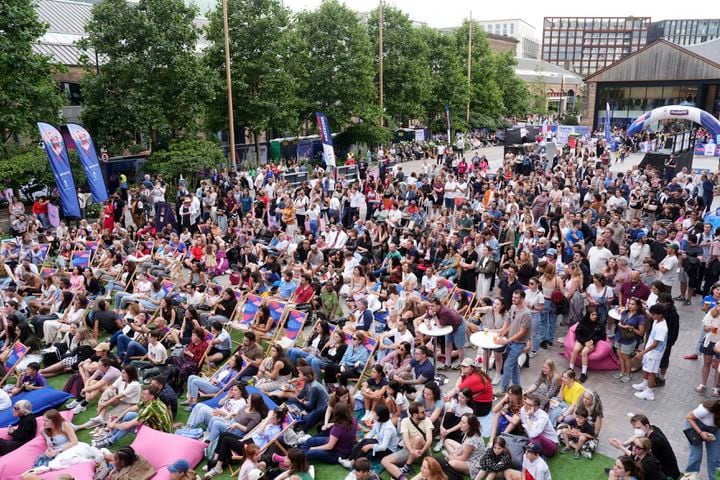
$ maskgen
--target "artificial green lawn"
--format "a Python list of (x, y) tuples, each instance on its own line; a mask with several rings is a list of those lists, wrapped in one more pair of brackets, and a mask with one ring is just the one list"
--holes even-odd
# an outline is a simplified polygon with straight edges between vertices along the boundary
[[(604, 472), (604, 468), (613, 466), (613, 459), (597, 454), (590, 460), (583, 458), (574, 461), (572, 454), (559, 455), (549, 460), (549, 467), (555, 480), (577, 479), (588, 480), (606, 480), (607, 476)], [(349, 471), (338, 465), (315, 464), (316, 480), (343, 480), (347, 475)], [(94, 401), (86, 411), (74, 417), (73, 423), (80, 425), (96, 415), (96, 404)], [(49, 384), (54, 389), (62, 390), (69, 375), (65, 374), (47, 379)], [(132, 443), (135, 435), (127, 435), (110, 448), (114, 451), (118, 448)], [(190, 415), (181, 405), (175, 422), (185, 422)], [(79, 440), (84, 442), (91, 443), (90, 430), (78, 431)], [(239, 345), (242, 339), (242, 332), (235, 330), (231, 330), (231, 336), (236, 345)], [(229, 480), (234, 478), (226, 467), (224, 474), (214, 478), (221, 480)], [(197, 467), (196, 471), (202, 479), (204, 472), (202, 468), (204, 461)], [(380, 477), (385, 480), (391, 480), (391, 476), (384, 472)], [(417, 466), (412, 474), (407, 477), (411, 478), (420, 470)], [(263, 342), (263, 347), (267, 348), (267, 343)]]

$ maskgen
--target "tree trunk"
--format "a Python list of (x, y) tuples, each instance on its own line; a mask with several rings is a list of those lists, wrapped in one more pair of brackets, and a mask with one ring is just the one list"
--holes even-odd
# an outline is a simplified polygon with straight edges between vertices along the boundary
[(255, 150), (256, 158), (256, 166), (259, 166), (260, 164), (259, 142), (259, 132), (255, 131), (253, 135), (254, 137)]

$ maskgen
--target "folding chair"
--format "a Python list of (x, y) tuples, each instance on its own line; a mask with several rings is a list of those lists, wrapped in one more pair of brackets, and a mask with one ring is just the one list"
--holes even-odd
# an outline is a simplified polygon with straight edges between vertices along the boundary
[(303, 328), (308, 317), (307, 313), (294, 309), (288, 309), (283, 322), (282, 321), (272, 341), (279, 343), (286, 350), (295, 346), (297, 342), (299, 335)]
[(85, 250), (79, 250), (73, 251), (71, 259), (71, 268), (78, 267), (82, 269), (89, 267), (92, 257), (92, 250), (87, 249)]
[(9, 377), (16, 372), (17, 366), (21, 359), (25, 357), (29, 350), (29, 348), (23, 344), (18, 340), (13, 345), (12, 350), (6, 362), (5, 363), (6, 373), (0, 381), (0, 386), (4, 385)]
[(253, 294), (247, 294), (242, 304), (239, 303), (234, 316), (234, 318), (227, 324), (232, 328), (240, 330), (244, 332), (249, 331), (252, 323), (262, 303), (263, 299), (261, 296)]
[(446, 302), (446, 306), (453, 308), (457, 310), (460, 300), (461, 296), (464, 296), (467, 301), (468, 310), (471, 309), (475, 299), (475, 292), (471, 292), (467, 290), (460, 289), (459, 287), (455, 287), (448, 298)]

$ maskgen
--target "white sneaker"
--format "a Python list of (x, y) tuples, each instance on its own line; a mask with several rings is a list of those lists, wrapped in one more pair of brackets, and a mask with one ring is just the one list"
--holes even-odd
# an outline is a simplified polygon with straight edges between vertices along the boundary
[(436, 453), (441, 451), (443, 446), (443, 444), (442, 440), (438, 440), (433, 448), (433, 451), (436, 452)]
[(648, 388), (644, 390), (639, 392), (634, 393), (637, 398), (653, 401), (655, 397), (654, 398), (654, 393), (652, 389)]
[(298, 436), (298, 444), (303, 444), (307, 442), (307, 440), (311, 438), (311, 435), (307, 434), (303, 434), (303, 435)]
[(647, 388), (648, 384), (646, 380), (645, 380), (642, 382), (637, 384), (633, 384), (632, 387), (634, 389), (637, 391), (643, 391)]
[(72, 411), (74, 415), (77, 415), (85, 411), (86, 411), (87, 407), (82, 405), (83, 404), (79, 403), (73, 408), (72, 407)]
[(66, 406), (67, 409), (72, 409), (76, 407), (80, 402), (76, 399), (71, 400)]
[(497, 374), (496, 374), (492, 380), (492, 385), (496, 385), (500, 384), (502, 378), (501, 375)]
[(350, 470), (351, 469), (353, 468), (353, 465), (351, 461), (347, 459), (342, 458), (338, 458), (338, 463), (345, 468)]

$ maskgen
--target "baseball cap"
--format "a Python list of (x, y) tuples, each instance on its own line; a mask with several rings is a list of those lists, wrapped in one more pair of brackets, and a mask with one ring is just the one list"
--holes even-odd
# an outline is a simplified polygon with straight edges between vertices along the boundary
[(546, 251), (546, 255), (551, 255), (555, 257), (557, 256), (557, 250), (554, 248), (550, 248)]
[(460, 366), (471, 367), (473, 367), (475, 363), (471, 358), (464, 358), (460, 364)]
[(525, 451), (529, 451), (536, 454), (541, 454), (542, 452), (540, 445), (534, 443), (530, 443), (525, 447)]
[(184, 473), (188, 471), (190, 467), (188, 462), (184, 459), (180, 459), (175, 462), (171, 465), (167, 467), (167, 468), (170, 473)]
[(644, 231), (640, 231), (636, 233), (635, 238), (637, 240), (644, 238), (646, 238), (647, 235), (646, 234)]
[(656, 234), (659, 235), (667, 235), (668, 233), (666, 229), (662, 228), (661, 228), (657, 230)]
[(666, 245), (667, 248), (671, 248), (673, 249), (677, 252), (679, 250), (679, 246), (677, 243), (673, 242), (668, 242)]
[(97, 351), (108, 351), (110, 350), (110, 346), (109, 343), (105, 342), (100, 342), (102, 343), (97, 344), (94, 350)]

